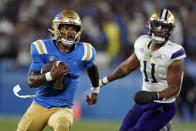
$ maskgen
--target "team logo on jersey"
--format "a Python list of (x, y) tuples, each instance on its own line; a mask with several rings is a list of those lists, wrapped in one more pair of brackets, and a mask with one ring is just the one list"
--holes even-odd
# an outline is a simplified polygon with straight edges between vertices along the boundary
[(162, 59), (162, 57), (160, 53), (159, 55), (158, 53), (157, 58)]
[(162, 112), (165, 110), (163, 110), (163, 106), (160, 107), (156, 109), (160, 111)]
[(54, 61), (55, 57), (56, 56), (49, 56), (49, 61)]
[(74, 60), (73, 65), (76, 65), (78, 63), (75, 61)]
[(140, 48), (140, 52), (143, 53), (144, 52), (144, 48)]

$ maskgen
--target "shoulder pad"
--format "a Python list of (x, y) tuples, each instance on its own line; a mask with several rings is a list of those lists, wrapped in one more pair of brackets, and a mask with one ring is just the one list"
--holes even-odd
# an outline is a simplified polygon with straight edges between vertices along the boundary
[(38, 53), (41, 54), (48, 54), (46, 47), (43, 41), (42, 40), (38, 40), (32, 43), (33, 44), (34, 44), (36, 48)]
[(138, 38), (137, 39), (135, 42), (134, 47), (134, 48), (143, 47), (145, 47), (143, 45), (147, 43), (148, 44), (151, 40), (151, 38), (147, 35), (143, 35)]
[(83, 42), (84, 52), (84, 54), (82, 58), (83, 61), (89, 61), (92, 57), (93, 56), (92, 45), (88, 43)]

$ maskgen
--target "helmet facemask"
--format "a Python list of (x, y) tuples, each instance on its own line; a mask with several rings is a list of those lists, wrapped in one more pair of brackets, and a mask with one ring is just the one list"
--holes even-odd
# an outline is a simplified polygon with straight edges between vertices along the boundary
[(156, 21), (150, 21), (149, 23), (149, 27), (150, 35), (153, 41), (154, 39), (155, 43), (159, 44), (163, 43), (168, 40), (170, 36), (173, 31), (173, 25), (171, 24), (166, 24), (162, 22)]
[[(57, 40), (61, 42), (65, 45), (68, 46), (72, 46), (74, 43), (79, 41), (81, 33), (80, 31), (80, 27), (75, 25), (71, 25), (74, 26), (75, 30), (74, 34), (73, 31), (71, 34), (70, 32), (65, 30), (61, 31), (60, 30), (60, 29), (63, 24), (60, 25), (59, 26), (59, 32), (60, 36), (59, 34), (59, 40)], [(66, 38), (63, 37), (66, 36)]]

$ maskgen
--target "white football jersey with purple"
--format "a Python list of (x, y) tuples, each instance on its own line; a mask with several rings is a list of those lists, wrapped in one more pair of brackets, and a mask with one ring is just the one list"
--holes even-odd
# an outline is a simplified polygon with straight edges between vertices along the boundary
[[(167, 78), (168, 66), (173, 62), (177, 60), (183, 60), (186, 56), (185, 51), (183, 47), (177, 44), (170, 42), (172, 41), (167, 41), (161, 48), (155, 51), (152, 51), (151, 48), (151, 44), (152, 42), (150, 37), (146, 35), (143, 35), (136, 40), (134, 45), (135, 53), (137, 57), (140, 62), (140, 70), (142, 73), (143, 79), (143, 83), (142, 90), (147, 91), (161, 91), (167, 88), (168, 88)], [(155, 102), (168, 103), (175, 101), (176, 96), (175, 96), (168, 99), (164, 99), (160, 101), (157, 101)]]

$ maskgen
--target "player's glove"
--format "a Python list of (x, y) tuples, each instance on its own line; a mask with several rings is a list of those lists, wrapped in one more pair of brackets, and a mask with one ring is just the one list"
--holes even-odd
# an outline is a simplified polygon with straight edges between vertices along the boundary
[(99, 80), (99, 86), (101, 87), (107, 84), (109, 81), (107, 77), (103, 77), (105, 78)]
[(154, 100), (158, 100), (159, 98), (158, 93), (156, 92), (150, 92), (144, 91), (140, 91), (135, 94), (134, 99), (137, 105), (138, 104), (148, 104), (154, 101)]

